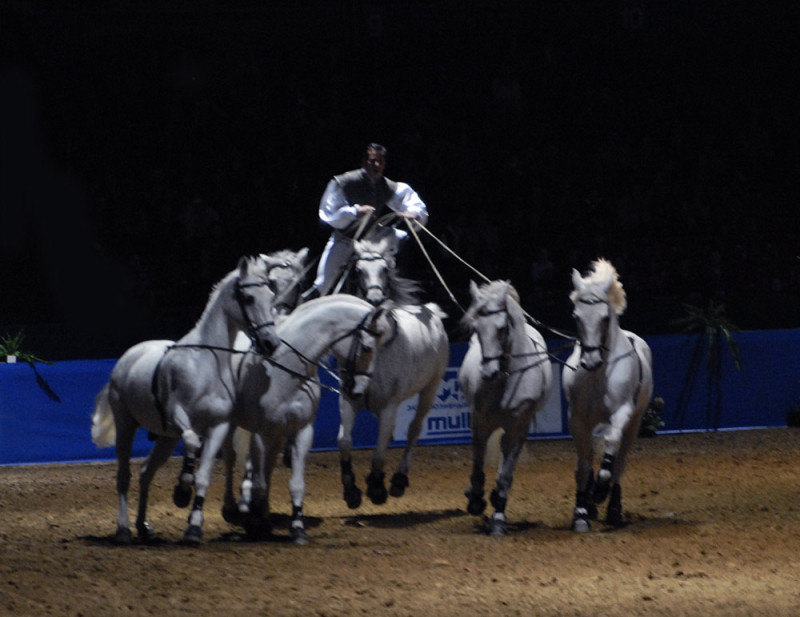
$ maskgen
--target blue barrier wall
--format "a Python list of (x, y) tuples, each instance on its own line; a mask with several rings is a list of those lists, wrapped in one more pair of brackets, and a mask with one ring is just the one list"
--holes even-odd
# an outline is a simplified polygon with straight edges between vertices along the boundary
[[(38, 371), (61, 401), (52, 400), (38, 383), (35, 371), (28, 364), (0, 364), (0, 464), (12, 464), (113, 459), (113, 448), (98, 450), (90, 440), (90, 428), (94, 397), (106, 382), (116, 360), (58, 362), (53, 365), (35, 365)], [(736, 332), (735, 339), (740, 347), (743, 364), (741, 372), (736, 370), (728, 353), (724, 352), (721, 386), (724, 410), (718, 420), (717, 428), (736, 428), (786, 425), (786, 411), (797, 402), (800, 395), (798, 351), (800, 347), (800, 330)], [(654, 355), (655, 395), (665, 399), (664, 431), (712, 429), (716, 420), (709, 403), (704, 360), (683, 414), (676, 407), (686, 380), (696, 338), (685, 336), (646, 337)], [(324, 391), (315, 428), (314, 450), (334, 449), (339, 425), (335, 394)], [(354, 437), (355, 447), (372, 447), (376, 441), (377, 423), (369, 412), (362, 411), (357, 419)], [(446, 379), (450, 385), (440, 393), (443, 400), (447, 396), (457, 409), (459, 399), (454, 377), (466, 348), (464, 344), (451, 345), (451, 368)], [(445, 432), (422, 443), (464, 443), (470, 440), (462, 425), (450, 438)], [(135, 443), (134, 456), (144, 456), (151, 446), (141, 430)], [(562, 397), (561, 430), (543, 432), (543, 436), (567, 435), (566, 414)], [(466, 407), (460, 417), (469, 418)]]

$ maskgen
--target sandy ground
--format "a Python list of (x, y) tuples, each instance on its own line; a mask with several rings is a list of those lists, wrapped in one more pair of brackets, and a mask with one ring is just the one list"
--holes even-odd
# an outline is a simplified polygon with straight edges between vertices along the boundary
[[(214, 615), (326, 616), (349, 615), (413, 616), (502, 615), (705, 616), (800, 616), (800, 429), (783, 429), (668, 435), (638, 441), (622, 489), (627, 526), (613, 531), (597, 523), (589, 534), (573, 534), (569, 529), (573, 497), (573, 451), (571, 440), (530, 441), (518, 468), (508, 508), (510, 534), (500, 538), (483, 535), (480, 519), (466, 514), (464, 493), (470, 470), (469, 447), (419, 447), (407, 494), (380, 507), (367, 502), (357, 511), (348, 510), (341, 498), (336, 453), (314, 453), (310, 461), (306, 507), (311, 544), (301, 548), (288, 542), (287, 470), (277, 472), (273, 501), (277, 528), (271, 541), (250, 542), (220, 518), (221, 468), (217, 470), (206, 508), (205, 543), (193, 549), (179, 543), (188, 513), (171, 505), (171, 489), (179, 464), (174, 459), (158, 474), (152, 495), (150, 521), (163, 538), (159, 544), (116, 547), (110, 542), (116, 520), (115, 463), (0, 468), (0, 614), (21, 616)], [(355, 457), (359, 479), (366, 474), (369, 452), (360, 450)]]

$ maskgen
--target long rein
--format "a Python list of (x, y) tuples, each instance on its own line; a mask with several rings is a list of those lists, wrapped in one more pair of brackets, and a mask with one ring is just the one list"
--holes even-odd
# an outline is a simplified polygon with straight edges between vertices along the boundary
[[(546, 330), (570, 342), (565, 345), (561, 346), (552, 352), (548, 350), (532, 352), (526, 355), (539, 355), (543, 354), (560, 364), (567, 366), (565, 361), (554, 354), (572, 348), (577, 339), (575, 335), (563, 332), (538, 320), (522, 309), (523, 314), (532, 325)], [(452, 301), (462, 312), (467, 313), (457, 301), (455, 297), (424, 247), (412, 221), (405, 219), (407, 226), (440, 283)], [(475, 268), (458, 255), (440, 239), (424, 226), (418, 226), (423, 230), (451, 255), (477, 275), (486, 283), (491, 282), (489, 278)], [(541, 363), (544, 359), (535, 363), (523, 370), (527, 370)]]

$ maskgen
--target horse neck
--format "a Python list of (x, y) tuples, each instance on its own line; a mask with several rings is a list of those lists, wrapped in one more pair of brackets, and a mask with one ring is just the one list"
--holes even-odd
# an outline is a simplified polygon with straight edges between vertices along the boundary
[(318, 362), (325, 353), (329, 351), (336, 340), (355, 328), (363, 317), (363, 310), (353, 305), (341, 305), (343, 310), (336, 310), (332, 305), (329, 309), (318, 305), (319, 309), (296, 311), (287, 316), (286, 320), (279, 325), (278, 332), (279, 336), (287, 343), (287, 350), (282, 355), (290, 354), (289, 346), (302, 353), (307, 359)]
[(226, 315), (224, 305), (224, 297), (231, 292), (227, 284), (222, 284), (212, 294), (201, 316), (194, 326), (179, 342), (190, 344), (196, 344), (232, 348), (237, 335), (243, 328), (243, 324), (237, 322)]
[(616, 354), (626, 350), (630, 344), (624, 335), (620, 326), (618, 316), (612, 307), (609, 304), (609, 318), (607, 338), (607, 342), (606, 346), (608, 350), (607, 354)]

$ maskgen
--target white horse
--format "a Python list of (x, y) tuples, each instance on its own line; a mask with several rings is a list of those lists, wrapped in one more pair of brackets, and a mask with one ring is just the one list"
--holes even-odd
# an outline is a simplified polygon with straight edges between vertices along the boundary
[[(252, 433), (250, 448), (253, 470), (252, 500), (249, 514), (243, 522), (250, 535), (259, 536), (269, 532), (268, 503), (270, 480), (276, 457), (287, 440), (291, 445), (292, 468), (289, 486), (293, 509), (292, 514), (291, 535), (295, 543), (305, 544), (307, 540), (302, 509), (305, 490), (305, 461), (312, 444), (314, 422), (320, 399), (320, 384), (317, 379), (320, 360), (329, 351), (347, 360), (340, 364), (343, 396), (359, 397), (366, 389), (374, 370), (376, 341), (386, 336), (390, 329), (384, 311), (350, 295), (335, 294), (306, 302), (294, 310), (277, 328), (281, 343), (268, 360), (249, 354), (242, 363), (241, 374), (236, 384), (237, 403), (234, 415), (236, 425)], [(227, 478), (223, 516), (231, 522), (239, 522), (239, 511), (232, 490), (233, 453), (226, 456)]]
[(554, 379), (545, 342), (541, 334), (526, 322), (516, 290), (506, 281), (494, 281), (478, 287), (473, 281), (470, 285), (472, 302), (461, 322), (473, 331), (467, 352), (459, 370), (459, 379), (465, 397), (472, 409), (473, 466), (469, 487), (465, 492), (470, 514), (481, 515), (487, 504), (483, 497), (485, 478), (483, 468), (489, 437), (498, 429), (502, 429), (501, 446), (502, 455), (490, 500), (495, 511), (489, 521), (488, 530), (491, 535), (504, 535), (506, 531), (505, 509), (516, 463), (529, 431), (532, 420), (547, 399)]
[[(423, 420), (431, 408), (449, 362), (449, 342), (442, 321), (445, 315), (436, 304), (415, 305), (416, 283), (396, 276), (393, 241), (385, 238), (379, 241), (364, 240), (355, 243), (355, 261), (354, 270), (360, 291), (372, 305), (378, 306), (388, 301), (388, 318), (391, 323), (392, 331), (388, 339), (379, 345), (374, 374), (363, 397), (341, 395), (339, 403), (341, 421), (338, 439), (344, 498), (350, 508), (358, 508), (361, 503), (361, 490), (357, 487), (351, 459), (352, 433), (357, 412), (364, 406), (378, 418), (379, 430), (370, 472), (367, 476), (367, 494), (373, 503), (380, 504), (386, 502), (388, 493), (395, 497), (402, 496), (409, 485), (408, 475), (412, 451), (420, 435)], [(398, 405), (415, 394), (419, 394), (417, 409), (408, 429), (407, 443), (388, 492), (384, 484), (386, 454), (395, 428)]]
[[(653, 392), (652, 357), (648, 345), (638, 336), (621, 328), (618, 319), (626, 307), (626, 296), (614, 267), (606, 260), (600, 259), (592, 263), (592, 271), (585, 279), (574, 269), (572, 273), (573, 291), (569, 296), (573, 303), (578, 335), (574, 348), (563, 370), (562, 378), (563, 388), (569, 407), (570, 429), (577, 451), (576, 481), (577, 491), (572, 527), (575, 532), (587, 532), (590, 527), (590, 519), (597, 519), (597, 504), (602, 503), (611, 491), (605, 521), (612, 526), (623, 526), (620, 483), (627, 455), (637, 435), (640, 423)], [(595, 479), (593, 469), (595, 429), (602, 435), (604, 445), (601, 466)]]
[[(294, 310), (301, 300), (302, 284), (307, 271), (305, 263), (309, 251), (308, 247), (296, 251), (286, 249), (258, 255), (266, 263), (269, 285), (275, 295), (273, 310), (276, 322), (279, 323)], [(252, 478), (252, 468), (248, 454), (250, 439), (249, 432), (237, 427), (233, 435), (233, 446), (236, 452), (236, 460), (244, 463), (244, 477), (241, 484), (239, 506), (242, 513), (248, 513), (251, 496)], [(184, 489), (190, 491), (192, 461), (185, 458), (182, 473)], [(251, 343), (245, 332), (241, 333), (235, 344), (235, 348), (246, 351)], [(234, 364), (234, 371), (238, 373), (238, 365), (241, 360), (241, 355), (233, 356)], [(285, 454), (288, 466), (288, 454)], [(186, 471), (190, 475), (183, 475)]]
[(118, 463), (117, 484), (119, 508), (115, 541), (122, 544), (131, 543), (127, 501), (127, 494), (130, 482), (130, 460), (134, 436), (140, 426), (156, 436), (155, 445), (141, 468), (139, 504), (136, 525), (139, 536), (145, 540), (153, 539), (154, 533), (146, 518), (149, 485), (156, 471), (169, 457), (182, 437), (186, 450), (194, 454), (203, 446), (200, 466), (196, 478), (196, 497), (183, 540), (191, 544), (202, 539), (203, 505), (215, 457), (228, 432), (234, 401), (234, 376), (231, 369), (231, 356), (235, 337), (242, 330), (248, 333), (258, 350), (269, 352), (278, 345), (272, 313), (273, 293), (269, 287), (265, 262), (257, 258), (242, 258), (237, 268), (229, 273), (214, 287), (202, 315), (194, 327), (178, 341), (154, 340), (139, 343), (125, 352), (112, 371), (110, 380), (96, 397), (92, 433), (93, 442), (102, 448), (115, 444)]

